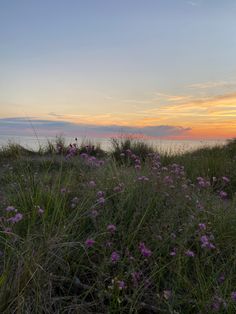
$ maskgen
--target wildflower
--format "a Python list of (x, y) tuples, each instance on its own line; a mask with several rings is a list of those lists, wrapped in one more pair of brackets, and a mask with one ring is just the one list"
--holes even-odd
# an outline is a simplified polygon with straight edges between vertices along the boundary
[(224, 282), (225, 280), (225, 275), (223, 273), (219, 276), (218, 281), (220, 284)]
[(202, 235), (204, 236), (201, 236), (200, 240), (202, 244), (201, 245), (202, 248), (214, 249), (215, 247), (215, 245), (211, 243), (206, 235)]
[(199, 223), (198, 226), (200, 230), (206, 230), (206, 224), (202, 223)]
[(86, 153), (81, 153), (80, 156), (81, 158), (86, 159), (88, 158), (88, 154)]
[(97, 193), (97, 197), (100, 198), (105, 196), (105, 193), (102, 191), (98, 191)]
[(111, 233), (114, 233), (116, 230), (116, 226), (112, 224), (110, 224), (107, 226), (107, 230)]
[(143, 272), (138, 271), (140, 272), (133, 272), (131, 273), (132, 279), (134, 286), (137, 286), (139, 281), (140, 281), (142, 273)]
[(114, 187), (113, 191), (117, 193), (122, 192), (123, 188), (123, 184), (121, 182), (118, 186)]
[(96, 185), (95, 180), (94, 182), (93, 180), (89, 182), (88, 185), (90, 188), (96, 187)]
[(235, 303), (236, 301), (236, 291), (233, 291), (231, 294), (231, 298)]
[(44, 209), (43, 209), (39, 207), (38, 208), (38, 212), (39, 214), (43, 214), (44, 213)]
[(93, 216), (94, 218), (98, 216), (98, 211), (94, 209), (94, 210), (91, 211), (92, 218)]
[(221, 199), (226, 199), (228, 195), (227, 192), (221, 191), (220, 190), (219, 195)]
[(185, 255), (191, 257), (195, 257), (195, 253), (193, 251), (189, 250), (188, 249), (185, 253)]
[(4, 228), (4, 233), (6, 234), (10, 234), (12, 231), (12, 229), (8, 227)]
[(85, 242), (85, 245), (88, 247), (92, 247), (94, 245), (95, 241), (95, 240), (89, 238), (89, 240), (88, 238)]
[(221, 309), (224, 308), (222, 309), (226, 309), (227, 305), (225, 301), (220, 297), (218, 296), (214, 296), (213, 301), (211, 306), (213, 310), (213, 311), (217, 312)]
[(165, 176), (163, 180), (165, 184), (167, 184), (172, 185), (174, 181), (173, 180), (171, 176)]
[(172, 291), (170, 290), (164, 290), (163, 292), (163, 296), (166, 300), (170, 299), (172, 295)]
[(140, 170), (141, 168), (142, 167), (138, 164), (136, 164), (135, 167), (136, 170)]
[(138, 181), (149, 181), (149, 178), (145, 176), (140, 176), (139, 178), (138, 176)]
[(168, 168), (166, 167), (162, 167), (162, 169), (160, 170), (164, 171), (168, 171)]
[(120, 256), (117, 252), (113, 251), (115, 252), (112, 252), (111, 257), (111, 261), (112, 263), (116, 263), (120, 258)]
[(72, 200), (72, 203), (78, 204), (79, 202), (79, 198), (78, 197), (74, 197)]
[(126, 150), (127, 155), (131, 155), (132, 153), (133, 152), (129, 149)]
[(60, 189), (61, 194), (65, 194), (67, 191), (67, 189), (65, 188), (61, 188), (61, 191)]
[(97, 201), (98, 204), (100, 205), (104, 205), (105, 203), (105, 198), (104, 197), (100, 197)]
[(16, 223), (22, 220), (23, 219), (23, 215), (21, 213), (17, 213), (15, 216), (8, 219), (9, 222)]
[(145, 257), (150, 257), (152, 254), (151, 250), (147, 248), (143, 242), (142, 241), (139, 245), (139, 247), (141, 254)]
[(119, 290), (123, 290), (126, 286), (125, 282), (122, 280), (118, 280), (117, 282)]
[(8, 206), (5, 210), (8, 212), (15, 211), (16, 213), (17, 209), (16, 208), (12, 206)]
[(223, 175), (222, 179), (225, 183), (229, 183), (230, 181), (230, 179), (228, 177), (224, 176)]
[(177, 251), (176, 253), (177, 249), (175, 248), (170, 252), (170, 256), (176, 256), (176, 255)]
[(140, 165), (141, 163), (140, 159), (135, 159), (135, 163), (136, 165)]

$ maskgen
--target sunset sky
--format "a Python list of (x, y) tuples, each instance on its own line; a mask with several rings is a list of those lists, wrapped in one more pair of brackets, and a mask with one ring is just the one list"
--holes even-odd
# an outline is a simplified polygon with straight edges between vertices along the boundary
[(49, 135), (61, 133), (77, 136), (87, 133), (96, 136), (103, 136), (123, 132), (182, 139), (225, 138), (236, 137), (236, 0), (49, 0), (0, 0), (0, 134), (19, 134), (26, 135), (32, 133), (32, 125), (40, 134)]

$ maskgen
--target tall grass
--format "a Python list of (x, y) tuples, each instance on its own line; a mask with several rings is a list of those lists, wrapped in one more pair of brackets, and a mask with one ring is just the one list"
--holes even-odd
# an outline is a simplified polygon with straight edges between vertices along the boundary
[[(236, 180), (235, 163), (236, 145), (233, 141), (224, 147), (200, 150), (179, 156), (160, 155), (147, 145), (128, 142), (116, 143), (111, 154), (93, 154), (92, 145), (82, 145), (86, 152), (77, 147), (76, 153), (67, 157), (67, 146), (63, 152), (45, 150), (43, 155), (39, 157), (25, 155), (25, 151), (15, 154), (9, 159), (11, 149), (5, 150), (1, 153), (0, 190), (0, 313), (216, 313), (236, 313), (236, 214)], [(57, 153), (61, 158), (53, 158)], [(103, 162), (99, 162), (102, 155)]]

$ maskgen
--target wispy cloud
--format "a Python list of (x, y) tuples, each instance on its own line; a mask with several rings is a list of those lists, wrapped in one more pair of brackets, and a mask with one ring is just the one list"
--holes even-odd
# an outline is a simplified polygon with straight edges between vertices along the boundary
[(193, 6), (198, 6), (199, 5), (199, 1), (195, 0), (196, 1), (186, 1), (187, 4)]
[(73, 136), (109, 136), (117, 134), (133, 134), (142, 135), (150, 137), (163, 137), (178, 136), (186, 134), (191, 129), (184, 127), (180, 126), (162, 125), (156, 125), (140, 127), (135, 127), (119, 125), (103, 125), (83, 124), (73, 123), (66, 121), (59, 121), (39, 119), (35, 119), (35, 118), (30, 121), (22, 117), (13, 117), (9, 118), (0, 119), (0, 130), (1, 134), (14, 135), (16, 134), (21, 135), (27, 135), (32, 134), (36, 131), (39, 135), (48, 136), (62, 134)]
[(192, 89), (205, 89), (222, 88), (235, 88), (236, 86), (236, 81), (209, 81), (207, 82), (197, 83), (189, 85), (188, 87)]

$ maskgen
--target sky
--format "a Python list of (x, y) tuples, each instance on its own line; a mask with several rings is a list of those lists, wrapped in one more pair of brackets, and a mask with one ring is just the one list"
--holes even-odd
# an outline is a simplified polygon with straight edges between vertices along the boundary
[(231, 138), (236, 136), (236, 1), (232, 0), (52, 0), (0, 0), (0, 134), (11, 135), (16, 134), (27, 135), (37, 132), (46, 136), (61, 133), (73, 136), (89, 134), (96, 136), (109, 136), (116, 133), (142, 134), (146, 136), (179, 139), (210, 139)]

